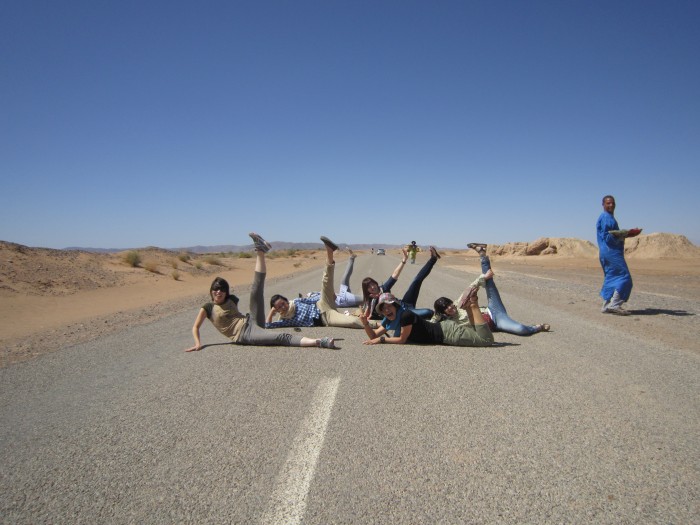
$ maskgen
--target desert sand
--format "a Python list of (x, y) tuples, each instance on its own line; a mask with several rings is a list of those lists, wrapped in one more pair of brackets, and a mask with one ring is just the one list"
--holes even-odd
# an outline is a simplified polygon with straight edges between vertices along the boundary
[[(127, 325), (145, 323), (190, 307), (194, 316), (198, 307), (207, 300), (209, 285), (215, 276), (225, 277), (234, 288), (249, 287), (255, 260), (247, 254), (230, 254), (186, 255), (157, 248), (137, 249), (141, 263), (133, 267), (125, 261), (128, 252), (104, 254), (36, 248), (0, 241), (0, 366), (5, 366), (111, 333)], [(650, 234), (628, 241), (626, 249), (628, 262), (636, 284), (658, 293), (669, 293), (693, 299), (700, 299), (700, 250), (683, 236), (670, 234)], [(543, 238), (532, 242), (489, 246), (489, 254), (500, 268), (575, 282), (602, 283), (602, 274), (597, 257), (597, 248), (589, 242), (576, 239)], [(274, 250), (268, 257), (268, 281), (320, 267), (325, 257), (323, 250)], [(443, 265), (470, 272), (478, 271), (478, 258), (472, 250), (443, 250)], [(337, 259), (342, 262), (347, 255), (342, 253)]]

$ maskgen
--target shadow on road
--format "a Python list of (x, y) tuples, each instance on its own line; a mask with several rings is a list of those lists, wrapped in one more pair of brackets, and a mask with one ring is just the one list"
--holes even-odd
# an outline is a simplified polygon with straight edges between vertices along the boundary
[(199, 351), (203, 351), (205, 349), (209, 347), (222, 346), (234, 346), (234, 343), (230, 342), (224, 342), (220, 343), (211, 343), (203, 345), (202, 346)]
[(694, 313), (685, 311), (685, 310), (658, 309), (654, 308), (646, 308), (641, 310), (629, 310), (630, 314), (635, 315), (659, 315), (682, 316), (692, 316), (697, 315)]

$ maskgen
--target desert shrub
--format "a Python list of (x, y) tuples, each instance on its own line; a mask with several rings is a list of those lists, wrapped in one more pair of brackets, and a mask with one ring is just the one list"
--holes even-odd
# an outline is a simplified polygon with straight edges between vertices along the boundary
[(209, 255), (204, 258), (204, 262), (211, 265), (223, 266), (223, 265), (217, 256), (213, 255)]
[(179, 273), (176, 268), (171, 274), (172, 278), (177, 281), (179, 281), (180, 277), (180, 273)]
[(298, 268), (303, 265), (302, 264), (301, 262), (297, 262), (292, 265), (296, 268)]
[(176, 270), (178, 269), (178, 259), (175, 258), (171, 260), (171, 267)]
[(266, 258), (268, 259), (272, 259), (279, 258), (281, 255), (279, 251), (273, 250), (266, 254)]
[(179, 254), (177, 258), (182, 262), (186, 262), (185, 263), (189, 261), (191, 257), (190, 256), (188, 253), (183, 252)]
[(195, 268), (199, 270), (201, 270), (203, 266), (202, 262), (198, 261), (195, 264)]
[(239, 252), (238, 257), (241, 258), (252, 258), (252, 254), (249, 252)]
[(149, 272), (154, 273), (159, 273), (158, 269), (158, 265), (156, 261), (148, 260), (150, 261), (145, 261), (143, 264), (143, 268)]
[(299, 250), (297, 249), (291, 248), (287, 250), (287, 256), (292, 257), (293, 257), (297, 255)]
[(125, 263), (132, 267), (138, 267), (141, 263), (141, 257), (139, 253), (135, 250), (131, 250), (124, 254), (123, 259)]

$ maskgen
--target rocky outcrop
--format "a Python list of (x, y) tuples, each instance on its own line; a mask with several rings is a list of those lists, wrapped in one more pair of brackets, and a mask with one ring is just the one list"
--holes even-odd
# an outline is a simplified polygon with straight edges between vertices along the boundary
[[(531, 242), (514, 242), (501, 245), (489, 245), (487, 251), (488, 255), (497, 256), (551, 256), (556, 255), (566, 257), (598, 257), (598, 249), (596, 245), (588, 241), (574, 238), (548, 238), (544, 237)], [(681, 235), (665, 233), (654, 233), (627, 239), (625, 245), (625, 254), (631, 258), (693, 258), (700, 257), (700, 248), (691, 243), (685, 236)]]
[(591, 242), (572, 238), (540, 238), (532, 242), (516, 242), (499, 245), (489, 245), (487, 252), (489, 255), (500, 256), (547, 256), (556, 255), (572, 257), (590, 257), (597, 256), (597, 248)]
[(626, 239), (625, 244), (625, 254), (631, 258), (691, 258), (700, 257), (700, 248), (691, 243), (685, 236), (681, 235), (665, 233), (653, 233)]

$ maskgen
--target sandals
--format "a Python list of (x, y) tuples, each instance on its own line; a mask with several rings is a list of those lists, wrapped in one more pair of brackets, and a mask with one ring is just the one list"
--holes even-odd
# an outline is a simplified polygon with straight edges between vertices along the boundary
[(429, 249), (430, 249), (431, 257), (436, 259), (440, 259), (441, 257), (434, 246), (430, 246)]
[(538, 333), (541, 332), (549, 332), (551, 327), (550, 326), (549, 324), (539, 324), (534, 327), (537, 328)]
[(339, 249), (339, 247), (327, 237), (321, 235), (320, 239), (327, 247), (331, 248), (332, 251), (335, 251)]
[(257, 233), (252, 232), (248, 234), (254, 242), (255, 250), (265, 253), (269, 252), (271, 249), (271, 244), (266, 241)]
[(318, 340), (318, 347), (323, 348), (334, 349), (338, 349), (340, 348), (335, 345), (335, 339), (329, 337), (325, 337), (323, 338)]
[(468, 243), (467, 246), (468, 248), (473, 249), (479, 253), (479, 255), (486, 255), (486, 252), (487, 244), (483, 243)]

